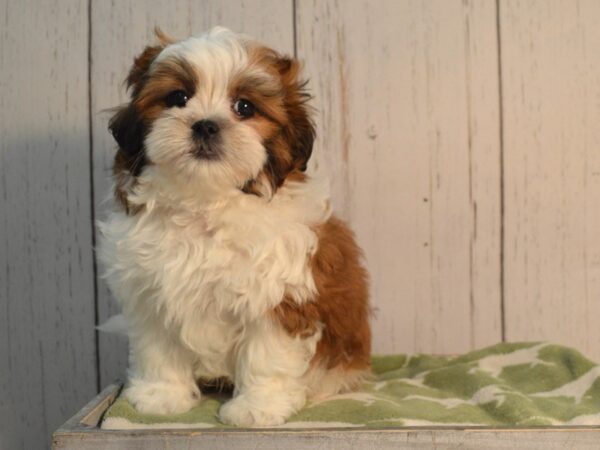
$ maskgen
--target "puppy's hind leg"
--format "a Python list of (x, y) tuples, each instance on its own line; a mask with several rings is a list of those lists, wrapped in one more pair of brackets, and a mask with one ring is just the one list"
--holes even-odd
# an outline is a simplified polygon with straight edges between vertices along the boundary
[(315, 353), (317, 343), (321, 336), (320, 331), (307, 338), (292, 337), (285, 332), (278, 323), (269, 318), (263, 318), (250, 325), (238, 349), (236, 360), (234, 398), (222, 406), (219, 414), (221, 421), (228, 424), (246, 427), (268, 427), (282, 424), (294, 413), (303, 407), (306, 401), (307, 388), (303, 378), (309, 367), (310, 361)]

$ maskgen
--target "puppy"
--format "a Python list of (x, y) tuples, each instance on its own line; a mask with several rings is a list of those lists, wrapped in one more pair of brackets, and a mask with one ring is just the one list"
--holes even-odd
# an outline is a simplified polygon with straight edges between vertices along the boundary
[(235, 387), (232, 399), (222, 406), (218, 415), (224, 423), (241, 426), (271, 426), (281, 424), (310, 399), (334, 394), (357, 386), (370, 372), (370, 337), (367, 275), (361, 263), (361, 253), (348, 226), (331, 215), (327, 183), (305, 175), (315, 135), (305, 84), (299, 78), (299, 62), (223, 28), (216, 28), (205, 34), (176, 43), (158, 31), (159, 44), (147, 47), (135, 60), (126, 80), (132, 99), (116, 111), (108, 126), (118, 145), (114, 167), (116, 209), (100, 227), (103, 236), (99, 249), (111, 290), (122, 306), (130, 342), (130, 364), (125, 396), (140, 412), (158, 414), (184, 413), (202, 400), (197, 380), (228, 379)]

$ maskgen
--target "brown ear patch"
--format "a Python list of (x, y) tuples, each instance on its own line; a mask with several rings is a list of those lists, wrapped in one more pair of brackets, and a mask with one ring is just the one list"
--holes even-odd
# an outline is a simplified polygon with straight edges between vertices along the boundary
[[(312, 111), (308, 103), (311, 97), (306, 90), (306, 83), (299, 78), (300, 64), (297, 60), (281, 55), (273, 50), (259, 46), (252, 46), (248, 49), (250, 65), (258, 67), (271, 76), (277, 83), (269, 83), (260, 77), (241, 78), (232, 96), (244, 96), (256, 102), (263, 119), (271, 122), (277, 126), (276, 132), (263, 133), (258, 129), (268, 154), (268, 159), (259, 178), (269, 180), (272, 192), (279, 188), (289, 175), (295, 172), (306, 170), (307, 163), (311, 155), (315, 134), (315, 128), (311, 118)], [(256, 185), (256, 181), (250, 180), (246, 186)], [(253, 123), (258, 124), (259, 118)]]
[(115, 113), (110, 119), (108, 128), (119, 146), (113, 164), (113, 176), (115, 181), (114, 196), (128, 214), (134, 214), (138, 210), (132, 209), (128, 201), (128, 192), (133, 186), (137, 177), (147, 163), (143, 142), (147, 133), (147, 128), (135, 104), (135, 99), (143, 85), (143, 80), (152, 62), (164, 47), (160, 46), (146, 47), (142, 53), (136, 57), (126, 79), (127, 87), (133, 88), (131, 94), (132, 100), (127, 104), (116, 109)]
[(126, 82), (128, 88), (133, 87), (132, 97), (135, 97), (139, 92), (142, 86), (141, 83), (142, 79), (149, 69), (154, 60), (163, 49), (163, 46), (158, 45), (156, 46), (148, 46), (143, 50), (141, 54), (136, 57), (127, 77)]
[(135, 97), (141, 88), (141, 83), (142, 79), (147, 73), (152, 63), (163, 49), (167, 46), (175, 42), (173, 38), (164, 33), (160, 28), (156, 27), (154, 31), (155, 35), (159, 42), (159, 45), (147, 46), (138, 56), (134, 58), (134, 62), (126, 79), (127, 88), (135, 87), (132, 93), (132, 97)]
[(319, 239), (319, 247), (311, 262), (313, 275), (318, 293), (313, 301), (299, 304), (287, 298), (272, 311), (272, 315), (291, 336), (306, 337), (312, 335), (323, 324), (323, 334), (311, 363), (315, 364), (319, 363), (328, 368), (339, 367), (346, 369), (364, 369), (370, 366), (371, 333), (369, 323), (371, 312), (368, 301), (368, 276), (361, 264), (361, 251), (355, 242), (353, 234), (343, 222), (335, 218), (331, 219), (316, 229)]
[(292, 170), (305, 171), (310, 158), (316, 133), (314, 124), (311, 118), (312, 110), (308, 104), (311, 97), (306, 88), (308, 82), (300, 79), (301, 64), (297, 60), (286, 57), (278, 58), (276, 63), (282, 82), (284, 93), (284, 103), (288, 116), (287, 124), (284, 128), (284, 136), (291, 150)]
[(143, 141), (147, 132), (147, 128), (140, 115), (133, 101), (128, 104), (118, 109), (109, 122), (109, 128), (119, 147), (119, 151), (122, 155), (123, 160), (126, 164), (126, 168), (130, 171), (133, 176), (138, 176), (145, 163), (145, 157), (143, 145)]

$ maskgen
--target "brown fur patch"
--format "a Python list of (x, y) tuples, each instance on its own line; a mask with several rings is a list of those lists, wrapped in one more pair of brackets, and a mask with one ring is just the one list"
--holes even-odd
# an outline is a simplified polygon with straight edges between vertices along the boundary
[(264, 179), (268, 180), (273, 191), (280, 187), (289, 174), (299, 171), (304, 171), (311, 154), (315, 135), (314, 125), (310, 116), (311, 111), (307, 103), (310, 97), (305, 88), (306, 83), (299, 79), (300, 65), (298, 61), (279, 54), (273, 50), (260, 46), (252, 45), (248, 48), (250, 67), (257, 67), (259, 71), (240, 74), (231, 86), (232, 98), (246, 98), (256, 105), (259, 113), (256, 117), (248, 120), (249, 125), (253, 126), (261, 136), (268, 153), (268, 159), (258, 180), (250, 180), (244, 189), (248, 193), (257, 193), (255, 187)]
[(183, 90), (190, 98), (194, 96), (198, 80), (196, 72), (186, 60), (180, 58), (172, 57), (157, 63), (153, 69), (151, 74), (145, 74), (136, 87), (132, 100), (142, 119), (148, 123), (157, 118), (160, 113), (166, 108), (165, 101), (166, 96), (171, 92), (177, 90)]
[(155, 30), (161, 44), (156, 46), (148, 46), (135, 60), (126, 80), (127, 85), (131, 90), (131, 102), (117, 109), (109, 123), (109, 127), (119, 146), (113, 165), (113, 173), (115, 180), (115, 197), (128, 214), (135, 214), (140, 208), (132, 208), (127, 199), (127, 192), (135, 183), (137, 177), (148, 163), (146, 156), (143, 142), (150, 128), (151, 123), (166, 106), (164, 100), (168, 93), (180, 89), (185, 91), (190, 97), (194, 95), (198, 79), (195, 72), (187, 61), (176, 58), (171, 58), (161, 62), (153, 69), (150, 77), (150, 67), (165, 45), (173, 41), (159, 30)]
[(285, 93), (279, 79), (279, 74), (262, 74), (258, 75), (252, 72), (249, 74), (242, 72), (235, 77), (230, 84), (229, 91), (230, 98), (235, 99), (243, 98), (251, 101), (258, 109), (260, 115), (280, 126), (287, 122), (287, 116), (283, 102)]
[(307, 177), (305, 173), (303, 172), (296, 172), (298, 171), (290, 173), (286, 178), (286, 181), (291, 182), (302, 182), (306, 181)]
[(168, 33), (163, 32), (161, 28), (157, 26), (155, 26), (154, 31), (154, 33), (159, 42), (162, 47), (165, 47), (176, 42), (176, 39), (170, 35), (166, 34)]
[(327, 368), (340, 367), (346, 369), (364, 369), (370, 367), (370, 357), (371, 335), (369, 323), (370, 311), (368, 300), (368, 277), (366, 271), (361, 264), (361, 252), (355, 241), (353, 234), (343, 222), (336, 218), (332, 218), (316, 229), (319, 239), (319, 248), (311, 262), (313, 275), (319, 295), (314, 300), (300, 305), (288, 298), (273, 310), (273, 317), (293, 336), (307, 337), (317, 331), (320, 322), (324, 325), (323, 334), (317, 346), (317, 350), (311, 364), (321, 364)]
[(114, 196), (117, 203), (121, 205), (128, 215), (132, 210), (128, 200), (127, 192), (133, 183), (135, 179), (129, 170), (129, 165), (125, 156), (122, 150), (118, 150), (113, 165), (113, 176), (115, 181), (114, 192)]

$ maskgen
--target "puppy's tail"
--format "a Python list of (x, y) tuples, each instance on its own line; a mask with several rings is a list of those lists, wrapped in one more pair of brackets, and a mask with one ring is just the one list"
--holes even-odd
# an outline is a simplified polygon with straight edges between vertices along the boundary
[(128, 330), (127, 322), (123, 314), (118, 314), (111, 317), (103, 323), (96, 327), (99, 331), (127, 336), (127, 328)]

